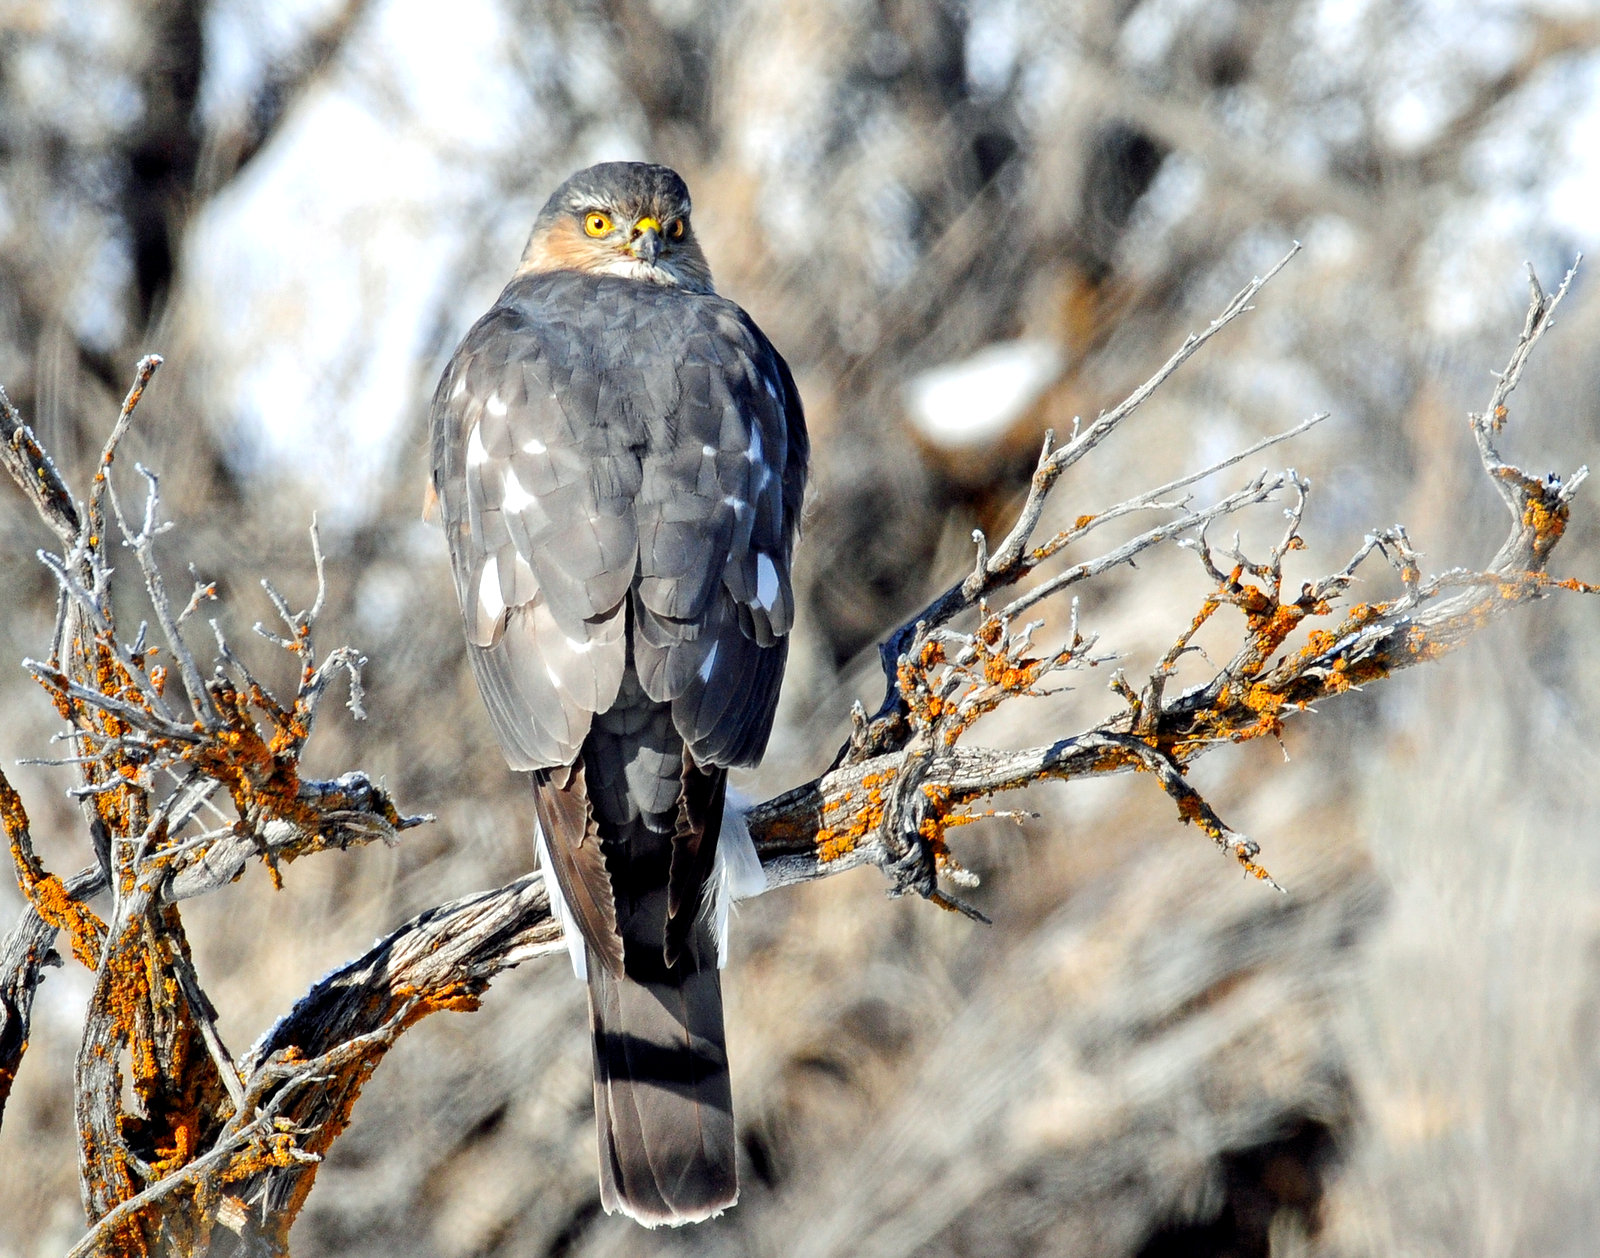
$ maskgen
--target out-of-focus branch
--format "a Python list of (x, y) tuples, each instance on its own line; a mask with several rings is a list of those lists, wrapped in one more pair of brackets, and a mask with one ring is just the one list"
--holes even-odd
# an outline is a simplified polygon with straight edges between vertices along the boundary
[(211, 197), (236, 178), (275, 136), (294, 107), (323, 78), (329, 66), (334, 63), (368, 9), (368, 0), (345, 0), (316, 24), (292, 50), (267, 63), (247, 99), (225, 114), (203, 146), (197, 181), (203, 194)]

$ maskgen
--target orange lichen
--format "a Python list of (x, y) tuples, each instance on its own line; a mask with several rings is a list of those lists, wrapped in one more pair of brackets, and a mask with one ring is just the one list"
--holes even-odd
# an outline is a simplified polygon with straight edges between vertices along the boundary
[(1526, 499), (1522, 514), (1523, 527), (1533, 532), (1532, 548), (1535, 557), (1541, 560), (1546, 557), (1565, 533), (1570, 513), (1567, 504), (1557, 499), (1551, 504), (1542, 493), (1530, 493)]
[(1222, 604), (1221, 599), (1213, 595), (1206, 598), (1192, 620), (1186, 633), (1181, 635), (1177, 645), (1181, 646), (1186, 644), (1211, 618)]
[(20, 888), (42, 920), (58, 930), (68, 933), (74, 958), (91, 970), (95, 968), (105, 930), (104, 922), (88, 906), (70, 896), (61, 880), (47, 872), (32, 850), (28, 820), (21, 798), (4, 775), (0, 773), (0, 823), (6, 832)]
[(984, 660), (983, 675), (990, 684), (1010, 693), (1025, 691), (1032, 686), (1048, 661), (1036, 658), (1015, 658), (1001, 651), (986, 654)]
[(937, 839), (942, 832), (946, 816), (950, 810), (954, 791), (950, 786), (925, 782), (921, 787), (924, 797), (929, 801), (919, 827), (925, 838)]
[(22, 890), (28, 894), (32, 885), (46, 876), (46, 872), (32, 849), (27, 815), (21, 798), (4, 774), (0, 772), (0, 822), (6, 833)]
[(402, 1027), (409, 1027), (430, 1013), (439, 1011), (474, 1012), (481, 1006), (481, 987), (472, 980), (454, 980), (434, 989), (406, 984), (395, 985), (390, 994), (391, 998), (400, 1001), (415, 1000), (415, 1004), (402, 1022)]
[(931, 670), (945, 663), (946, 659), (942, 643), (930, 640), (924, 643), (913, 660), (911, 656), (902, 657), (896, 669), (897, 685), (913, 721), (925, 725), (932, 725), (946, 712), (946, 704), (940, 697), (932, 693), (927, 684), (928, 675)]
[(1306, 645), (1300, 653), (1300, 659), (1308, 660), (1325, 653), (1333, 648), (1338, 640), (1338, 634), (1325, 630), (1311, 630), (1308, 635)]
[(43, 921), (68, 935), (74, 958), (88, 969), (95, 970), (106, 930), (104, 923), (92, 909), (69, 895), (65, 886), (58, 877), (51, 875), (39, 880), (27, 888), (28, 897)]
[[(999, 616), (990, 614), (975, 629), (970, 638), (974, 660), (951, 664), (940, 642), (928, 642), (912, 657), (902, 657), (897, 670), (897, 683), (913, 726), (937, 729), (944, 745), (953, 747), (972, 724), (1014, 694), (1029, 693), (1043, 673), (1066, 662), (1073, 655), (1070, 647), (1043, 658), (1022, 655), (1007, 639), (1005, 624)], [(949, 694), (952, 678), (965, 683), (965, 688)]]
[(896, 776), (891, 772), (869, 774), (862, 779), (860, 788), (864, 795), (864, 803), (850, 811), (839, 825), (824, 826), (816, 835), (817, 858), (823, 864), (833, 861), (854, 850), (860, 841), (878, 829), (882, 824), (887, 806), (884, 788)]

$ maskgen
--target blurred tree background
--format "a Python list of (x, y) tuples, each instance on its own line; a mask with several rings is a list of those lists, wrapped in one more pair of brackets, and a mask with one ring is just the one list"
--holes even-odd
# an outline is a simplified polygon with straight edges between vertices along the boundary
[[(1337, 568), (1370, 528), (1403, 519), (1433, 567), (1485, 563), (1503, 528), (1464, 425), (1520, 327), (1526, 258), (1548, 283), (1600, 235), (1600, 9), (1582, 0), (992, 0), (462, 0), (0, 0), (0, 379), (76, 484), (91, 465), (139, 353), (168, 358), (123, 454), (158, 469), (190, 559), (228, 581), (236, 644), (269, 608), (255, 580), (311, 590), (306, 524), (319, 513), (334, 587), (322, 634), (367, 653), (370, 720), (321, 735), (319, 768), (380, 773), (405, 809), (439, 814), (397, 846), (295, 864), (276, 893), (260, 869), (188, 912), (198, 965), (231, 1044), (247, 1045), (319, 975), (428, 904), (505, 881), (532, 864), (527, 789), (504, 769), (467, 670), (442, 537), (420, 521), (427, 397), (448, 352), (505, 281), (542, 199), (573, 168), (611, 157), (658, 159), (685, 174), (719, 288), (749, 308), (797, 371), (817, 457), (802, 556), (802, 612), (777, 734), (746, 794), (766, 795), (819, 773), (847, 734), (849, 701), (879, 697), (878, 637), (971, 564), (970, 531), (1009, 520), (1044, 433), (1116, 401), (1295, 238), (1307, 247), (1259, 304), (1055, 495), (1069, 520), (1325, 409), (1334, 416), (1283, 454), (1314, 479), (1306, 575)], [(369, 1085), (294, 1234), (301, 1256), (643, 1254), (1538, 1255), (1590, 1254), (1600, 1215), (1600, 851), (1591, 809), (1600, 713), (1600, 607), (1567, 598), (1500, 623), (1453, 658), (1290, 723), (1282, 749), (1260, 742), (1205, 759), (1196, 781), (1263, 849), (1288, 897), (1245, 881), (1150, 788), (1127, 779), (1036, 791), (1037, 821), (971, 826), (958, 836), (993, 928), (884, 896), (876, 871), (777, 893), (742, 907), (726, 986), (744, 1198), (722, 1221), (660, 1235), (599, 1215), (582, 990), (559, 959), (514, 972), (473, 1016), (431, 1019), (404, 1039)], [(58, 1255), (80, 1235), (70, 1071), (88, 978), (70, 962), (46, 981), (0, 1145), (0, 1256)], [(1600, 452), (1600, 303), (1583, 277), (1522, 390), (1507, 453), (1537, 467), (1573, 467)], [(1199, 564), (1177, 551), (1081, 590), (1083, 621), (1148, 670), (1204, 596)], [(33, 555), (46, 533), (17, 494), (0, 495), (0, 662), (47, 650), (55, 586)], [(45, 862), (62, 871), (86, 862), (61, 770), (17, 769)], [(56, 717), (18, 667), (0, 668), (0, 757), (44, 756)], [(1117, 703), (1091, 675), (1076, 692), (1006, 707), (984, 731), (1001, 744)], [(1600, 505), (1581, 494), (1557, 573), (1600, 577)], [(0, 927), (22, 902), (2, 888)]]

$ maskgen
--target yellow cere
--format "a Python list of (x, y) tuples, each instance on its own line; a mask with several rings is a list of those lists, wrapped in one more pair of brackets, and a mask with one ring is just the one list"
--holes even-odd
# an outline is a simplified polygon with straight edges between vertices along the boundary
[(634, 236), (641, 235), (647, 231), (654, 230), (659, 234), (663, 232), (660, 222), (652, 216), (644, 216), (637, 220), (634, 226)]

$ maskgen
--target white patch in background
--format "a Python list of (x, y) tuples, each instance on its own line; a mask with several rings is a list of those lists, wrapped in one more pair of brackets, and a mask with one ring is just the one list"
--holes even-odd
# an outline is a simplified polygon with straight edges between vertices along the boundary
[(1571, 233), (1581, 246), (1590, 251), (1600, 247), (1600, 60), (1592, 55), (1573, 69), (1584, 85), (1576, 94), (1583, 104), (1568, 116), (1563, 156), (1548, 163), (1554, 177), (1545, 196), (1550, 220)]
[(1173, 41), (1182, 29), (1192, 23), (1196, 5), (1190, 0), (1147, 0), (1133, 8), (1116, 33), (1116, 50), (1120, 60), (1131, 67), (1146, 70), (1159, 65), (1167, 57)]
[(1016, 72), (1024, 51), (1030, 24), (1015, 0), (987, 0), (986, 4), (972, 6), (967, 15), (969, 23), (965, 48), (965, 71), (968, 82), (980, 97), (997, 98), (1003, 95)]
[(933, 445), (946, 450), (970, 450), (988, 446), (1000, 438), (1039, 399), (1065, 368), (1065, 357), (1058, 346), (1045, 341), (1024, 339), (992, 344), (964, 360), (939, 366), (915, 376), (906, 384), (903, 395), (911, 423), (918, 433)]
[(312, 32), (335, 16), (339, 0), (272, 0), (271, 4), (252, 0), (214, 0), (204, 7), (203, 25), (206, 62), (199, 102), (201, 113), (213, 125), (239, 112), (260, 89), (263, 74), (272, 63), (296, 52)]
[(1498, 110), (1462, 163), (1475, 191), (1447, 206), (1434, 220), (1418, 266), (1427, 277), (1426, 328), (1442, 340), (1459, 339), (1519, 317), (1526, 301), (1526, 262), (1533, 262), (1546, 289), (1553, 289), (1578, 251), (1591, 255), (1600, 244), (1600, 148), (1593, 140), (1600, 121), (1600, 55), (1591, 54), (1539, 77)]
[[(494, 0), (461, 0), (445, 21), (427, 0), (380, 0), (365, 13), (340, 57), (285, 118), (281, 130), (234, 182), (200, 212), (186, 240), (186, 321), (231, 330), (227, 337), (208, 337), (206, 370), (242, 472), (305, 476), (322, 492), (333, 528), (373, 511), (402, 428), (428, 400), (440, 314), (451, 315), (451, 343), (490, 302), (517, 258), (514, 244), (489, 266), (482, 289), (461, 282), (464, 224), (484, 225), (506, 204), (496, 172), (540, 159), (526, 151), (539, 106), (523, 70), (545, 56), (537, 31), (511, 30), (504, 6)], [(205, 113), (215, 118), (247, 101), (262, 66), (280, 46), (291, 47), (327, 13), (328, 3), (294, 0), (282, 15), (249, 0), (225, 0), (208, 22), (208, 52), (217, 66), (207, 74)], [(519, 242), (537, 208), (530, 190), (528, 205), (515, 207)]]

